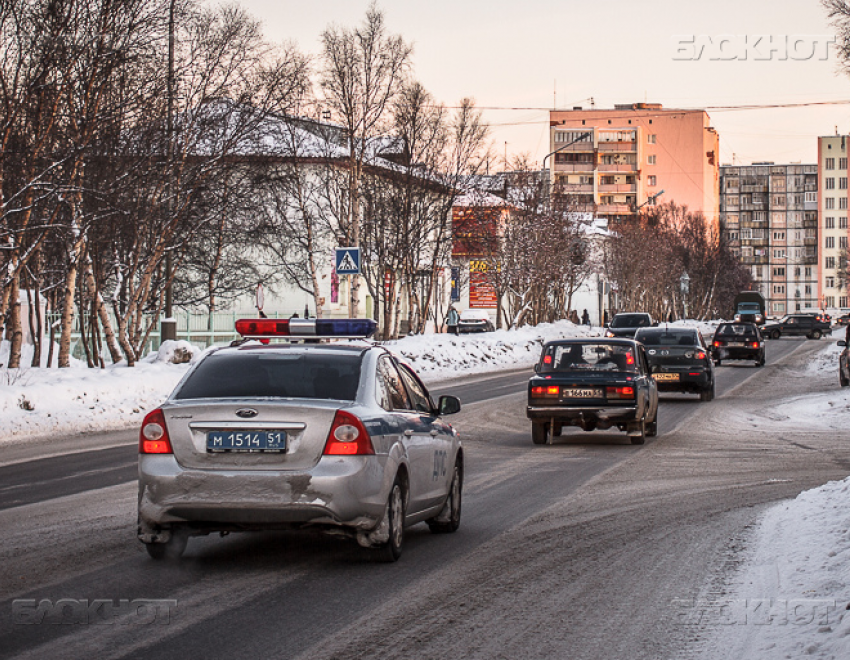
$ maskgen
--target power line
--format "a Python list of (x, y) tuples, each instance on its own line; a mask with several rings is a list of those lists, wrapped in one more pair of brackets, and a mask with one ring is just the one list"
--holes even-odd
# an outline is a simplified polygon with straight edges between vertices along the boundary
[[(685, 107), (665, 108), (661, 109), (665, 114), (676, 110), (687, 111), (711, 110), (720, 112), (727, 111), (737, 111), (807, 107), (838, 105), (850, 105), (850, 100), (835, 100), (831, 101), (814, 101), (790, 103), (751, 104), (707, 106), (689, 108)], [(569, 109), (557, 110), (546, 107), (498, 106), (476, 106), (475, 110), (486, 111), (510, 111), (569, 112)], [(602, 112), (609, 114), (611, 110), (602, 108), (583, 110), (589, 112)], [(447, 109), (461, 109), (461, 106), (443, 106)], [(648, 108), (645, 110), (651, 110), (656, 108)], [(628, 112), (623, 115), (628, 117)], [(624, 110), (616, 108), (612, 110)], [(642, 109), (634, 109), (637, 111)]]

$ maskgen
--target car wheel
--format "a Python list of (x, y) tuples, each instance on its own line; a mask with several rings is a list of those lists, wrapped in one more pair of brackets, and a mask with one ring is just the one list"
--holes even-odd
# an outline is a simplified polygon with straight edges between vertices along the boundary
[(398, 560), (402, 553), (404, 534), (405, 500), (405, 494), (401, 483), (397, 476), (393, 484), (387, 504), (385, 515), (388, 522), (389, 539), (377, 548), (378, 557), (387, 562), (394, 562)]
[(721, 366), (722, 361), (723, 360), (719, 359), (715, 361), (715, 365), (717, 366)]
[(819, 340), (822, 336), (822, 332), (817, 329), (813, 331), (811, 335), (812, 339)]
[(185, 530), (177, 529), (172, 529), (170, 537), (168, 541), (163, 543), (145, 543), (146, 549), (150, 557), (156, 560), (167, 560), (176, 561), (181, 557), (187, 547), (188, 539), (188, 534)]
[(549, 432), (549, 425), (545, 423), (540, 423), (534, 422), (532, 425), (532, 439), (534, 444), (543, 445), (547, 443)]
[(713, 400), (714, 396), (714, 382), (712, 382), (710, 387), (700, 392), (700, 402), (708, 402)]
[(641, 420), (638, 427), (639, 435), (635, 436), (630, 436), (631, 443), (634, 445), (643, 445), (647, 434), (646, 429), (646, 425), (645, 420)]
[(781, 334), (779, 330), (773, 330), (769, 335), (771, 339), (779, 339)]
[(847, 379), (844, 375), (843, 371), (840, 368), (839, 373), (840, 387), (846, 387), (850, 384), (850, 380)]
[(426, 521), (432, 533), (453, 533), (459, 528), (461, 516), (462, 500), (462, 470), (460, 460), (455, 463), (452, 480), (446, 502), (443, 508), (438, 516)]
[(654, 419), (647, 425), (646, 432), (646, 436), (651, 437), (656, 437), (658, 432), (657, 410)]

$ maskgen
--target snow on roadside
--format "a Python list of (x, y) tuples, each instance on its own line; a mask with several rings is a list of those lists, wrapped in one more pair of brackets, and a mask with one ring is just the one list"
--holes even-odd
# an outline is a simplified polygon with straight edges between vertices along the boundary
[[(183, 360), (188, 355), (194, 363), (203, 352), (184, 341), (164, 343), (159, 351), (144, 358), (132, 369), (121, 363), (102, 369), (89, 369), (78, 360), (69, 369), (0, 368), (0, 444), (22, 442), (28, 439), (55, 436), (60, 442), (75, 434), (132, 428), (140, 422), (145, 412), (159, 405), (170, 393), (188, 369), (190, 363), (174, 364), (170, 362), (177, 353)], [(409, 337), (386, 345), (409, 361), (428, 383), (457, 376), (532, 365), (538, 356), (542, 341), (562, 337), (599, 335), (601, 330), (562, 321), (514, 330), (459, 336), (441, 334)], [(0, 364), (5, 364), (8, 353), (8, 341), (0, 343)], [(30, 364), (32, 357), (31, 349), (24, 356), (23, 364)]]

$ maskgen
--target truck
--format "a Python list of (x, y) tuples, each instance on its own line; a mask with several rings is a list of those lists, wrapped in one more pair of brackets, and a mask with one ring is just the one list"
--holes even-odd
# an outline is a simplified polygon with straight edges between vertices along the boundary
[(740, 322), (750, 322), (758, 324), (764, 323), (766, 309), (764, 296), (760, 293), (755, 291), (742, 291), (734, 298), (734, 305), (735, 311), (734, 320)]

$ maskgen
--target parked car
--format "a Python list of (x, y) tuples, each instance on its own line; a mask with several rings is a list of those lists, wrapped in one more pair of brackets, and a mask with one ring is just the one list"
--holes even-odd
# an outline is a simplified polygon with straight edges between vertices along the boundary
[(844, 348), (839, 357), (839, 380), (841, 387), (847, 387), (850, 383), (850, 350), (845, 340), (837, 341), (837, 345)]
[(563, 426), (577, 426), (586, 431), (603, 430), (615, 427), (628, 433), (633, 444), (643, 444), (646, 436), (655, 436), (657, 431), (658, 395), (656, 384), (651, 375), (644, 347), (631, 339), (564, 339), (544, 344), (539, 362), (535, 366), (536, 375), (529, 380), (527, 415), (532, 423), (532, 439), (535, 444), (546, 444), (552, 436), (560, 436)]
[[(416, 373), (384, 348), (363, 342), (321, 343), (314, 337), (368, 335), (374, 333), (375, 321), (359, 319), (253, 319), (237, 321), (237, 330), (248, 339), (210, 352), (194, 365), (162, 406), (147, 414), (140, 430), (138, 536), (154, 559), (181, 556), (189, 536), (223, 532), (311, 527), (347, 535), (392, 562), (401, 555), (405, 527), (425, 520), (433, 533), (454, 532), (460, 524), (464, 460), (458, 434), (442, 417), (460, 411), (459, 399), (443, 395), (436, 406)], [(285, 336), (312, 337), (311, 343), (265, 345), (250, 339)]]
[(648, 313), (616, 313), (607, 327), (606, 333), (606, 337), (634, 338), (636, 332), (639, 328), (652, 327), (657, 325)]
[(711, 351), (712, 358), (717, 366), (721, 365), (723, 359), (742, 360), (754, 360), (757, 367), (765, 365), (765, 343), (757, 325), (753, 323), (722, 323), (717, 328), (712, 342)]
[(820, 339), (823, 334), (831, 330), (830, 323), (813, 314), (796, 314), (784, 316), (777, 321), (768, 323), (760, 326), (760, 330), (763, 335), (772, 339), (777, 339), (783, 336), (803, 336), (813, 339)]
[(485, 310), (467, 309), (460, 314), (458, 325), (458, 332), (461, 333), (487, 332), (494, 331), (494, 326), (489, 317), (489, 315)]
[(834, 321), (836, 325), (841, 326), (845, 326), (850, 324), (850, 314), (844, 314), (837, 317)]
[(713, 365), (709, 352), (700, 333), (694, 328), (658, 328), (639, 328), (634, 339), (644, 345), (652, 376), (656, 381), (659, 392), (671, 391), (699, 394), (701, 401), (710, 401), (714, 398), (715, 384)]

